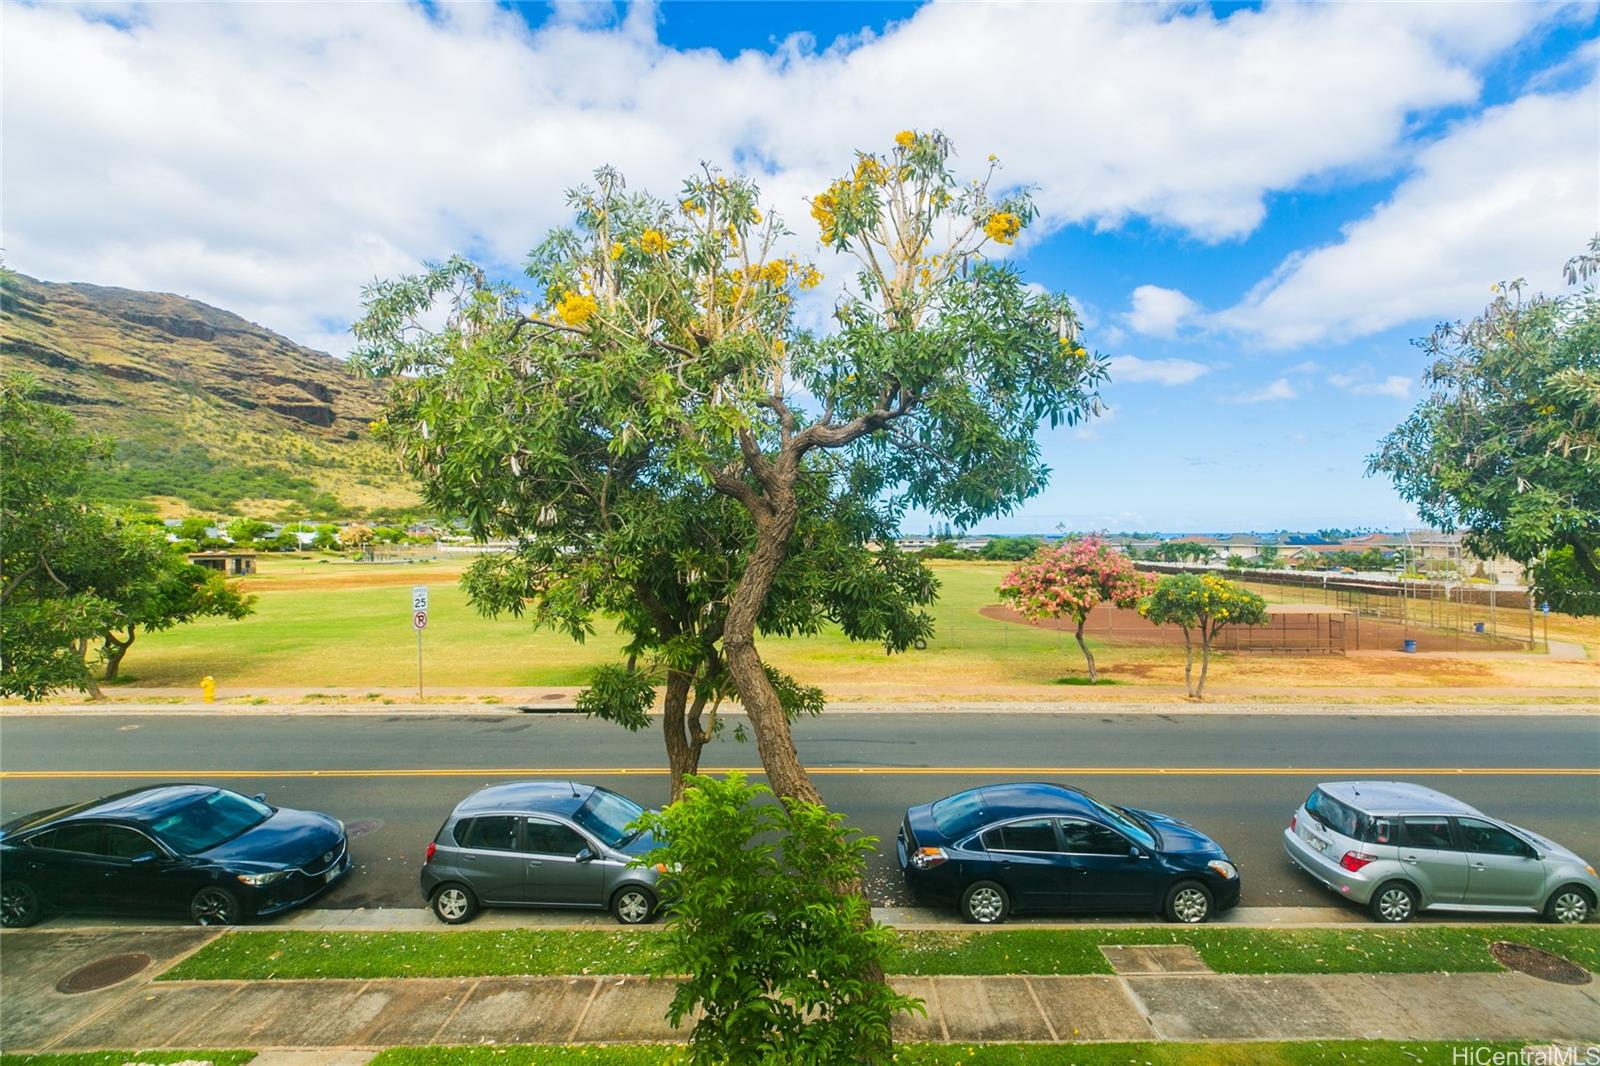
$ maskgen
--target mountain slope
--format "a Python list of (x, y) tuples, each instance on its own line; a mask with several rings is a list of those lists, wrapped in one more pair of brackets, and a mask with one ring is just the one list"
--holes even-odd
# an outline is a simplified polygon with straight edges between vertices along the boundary
[(303, 347), (233, 314), (184, 297), (83, 284), (49, 284), (7, 270), (0, 282), (0, 366), (37, 377), (42, 398), (73, 411), (83, 428), (110, 436), (116, 444), (116, 462), (94, 485), (95, 495), (116, 502), (147, 502), (166, 514), (194, 510), (261, 516), (333, 517), (358, 513), (378, 517), (413, 509), (417, 499), (414, 487), (387, 454), (370, 440), (366, 424), (379, 413), (380, 385), (352, 376), (338, 358)]

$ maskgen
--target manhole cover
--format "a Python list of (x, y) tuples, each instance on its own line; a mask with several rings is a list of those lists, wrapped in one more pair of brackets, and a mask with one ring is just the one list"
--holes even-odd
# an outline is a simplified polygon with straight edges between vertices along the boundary
[(385, 823), (381, 820), (373, 819), (360, 819), (346, 823), (346, 835), (351, 838), (359, 837), (382, 828)]
[(1583, 968), (1564, 958), (1530, 946), (1512, 942), (1495, 942), (1490, 945), (1491, 955), (1505, 967), (1543, 980), (1570, 985), (1581, 985), (1591, 982), (1591, 975)]
[(566, 698), (565, 693), (550, 693), (540, 697), (545, 700), (560, 700)]
[(58, 992), (70, 994), (100, 990), (125, 980), (146, 968), (152, 961), (151, 956), (141, 953), (127, 953), (107, 957), (78, 968), (61, 979), (55, 986)]

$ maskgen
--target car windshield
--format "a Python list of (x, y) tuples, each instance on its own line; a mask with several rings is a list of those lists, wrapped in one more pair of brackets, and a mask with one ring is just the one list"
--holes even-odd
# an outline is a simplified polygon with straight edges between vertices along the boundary
[(930, 812), (934, 822), (947, 839), (954, 840), (977, 828), (985, 816), (980, 789), (973, 789), (936, 801), (931, 805)]
[(643, 808), (622, 796), (604, 789), (596, 788), (589, 798), (573, 815), (574, 821), (598, 838), (608, 847), (617, 847), (632, 839), (637, 833), (628, 829), (629, 825), (643, 813)]
[(1088, 800), (1107, 822), (1127, 836), (1148, 849), (1155, 851), (1157, 844), (1155, 834), (1144, 821), (1131, 811), (1103, 803), (1084, 793), (1084, 798)]
[(150, 827), (154, 834), (179, 854), (196, 854), (221, 845), (265, 821), (273, 812), (272, 807), (229, 791), (219, 790), (195, 800), (155, 820)]

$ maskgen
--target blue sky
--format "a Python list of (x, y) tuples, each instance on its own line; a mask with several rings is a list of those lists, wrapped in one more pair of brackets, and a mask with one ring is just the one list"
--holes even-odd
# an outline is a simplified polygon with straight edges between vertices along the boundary
[(1029, 280), (1071, 295), (1083, 311), (1090, 345), (1114, 359), (1106, 418), (1040, 438), (1055, 475), (1046, 493), (984, 529), (1125, 528), (1204, 531), (1408, 524), (1414, 516), (1385, 482), (1363, 476), (1364, 457), (1417, 400), (1423, 357), (1409, 342), (1439, 320), (1473, 314), (1495, 280), (1525, 276), (1538, 288), (1559, 288), (1561, 263), (1600, 228), (1600, 12), (1595, 5), (963, 5), (668, 2), (660, 5), (383, 6), (11, 5), (4, 47), (4, 212), (8, 263), (41, 277), (177, 291), (236, 311), (310, 345), (342, 352), (363, 283), (462, 250), (508, 275), (545, 228), (561, 221), (560, 193), (602, 161), (618, 163), (636, 185), (667, 193), (701, 159), (750, 166), (796, 228), (800, 251), (814, 241), (803, 202), (861, 148), (879, 148), (905, 126), (945, 128), (972, 166), (994, 151), (1007, 181), (1033, 188), (1042, 218), (1013, 251)]

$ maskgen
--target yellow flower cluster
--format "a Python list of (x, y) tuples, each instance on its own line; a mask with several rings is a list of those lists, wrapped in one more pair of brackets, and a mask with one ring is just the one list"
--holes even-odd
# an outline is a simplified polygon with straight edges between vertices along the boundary
[(1021, 220), (1016, 214), (1009, 212), (995, 212), (988, 217), (984, 224), (984, 231), (988, 236), (999, 244), (1008, 245), (1012, 244), (1021, 228)]
[(885, 184), (889, 177), (889, 172), (874, 156), (864, 155), (858, 161), (854, 175), (854, 184), (858, 190), (870, 184)]
[(836, 212), (838, 207), (840, 196), (849, 189), (849, 183), (843, 179), (838, 179), (827, 190), (817, 195), (812, 201), (811, 214), (819, 225), (821, 231), (820, 238), (825, 243), (831, 243), (834, 239), (834, 232), (838, 223)]
[(1085, 348), (1077, 344), (1074, 339), (1067, 337), (1061, 337), (1059, 342), (1064, 354), (1074, 358), (1082, 359), (1086, 357), (1087, 353)]
[(775, 287), (780, 287), (787, 283), (791, 264), (784, 260), (773, 260), (759, 267), (759, 275), (761, 280)]
[(803, 290), (810, 290), (816, 288), (823, 279), (823, 275), (813, 266), (808, 265), (800, 276), (799, 287)]
[(901, 149), (909, 149), (914, 145), (916, 138), (914, 131), (910, 130), (902, 130), (895, 135), (895, 142)]
[(568, 326), (581, 326), (598, 312), (598, 304), (592, 296), (568, 289), (556, 306), (556, 314)]
[(614, 242), (610, 247), (609, 252), (609, 256), (612, 261), (618, 260), (624, 253), (624, 245), (620, 242)]
[(680, 208), (685, 214), (696, 215), (703, 215), (706, 209), (701, 205), (692, 200), (685, 200), (680, 203)]
[(638, 243), (641, 250), (650, 255), (663, 254), (669, 249), (670, 243), (662, 233), (655, 229), (647, 229), (640, 237)]

